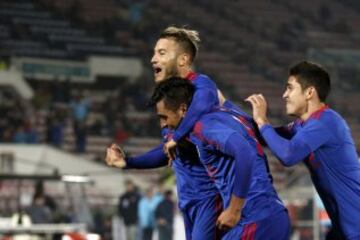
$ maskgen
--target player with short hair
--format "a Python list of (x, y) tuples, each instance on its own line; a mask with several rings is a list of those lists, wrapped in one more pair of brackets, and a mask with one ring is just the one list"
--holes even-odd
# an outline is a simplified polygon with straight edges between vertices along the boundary
[[(222, 197), (224, 210), (219, 217), (217, 223), (218, 227), (227, 231), (222, 239), (250, 239), (287, 240), (289, 236), (290, 222), (286, 209), (279, 198), (272, 184), (272, 177), (268, 170), (266, 156), (255, 136), (253, 125), (248, 120), (249, 116), (231, 109), (220, 108), (201, 116), (186, 139), (196, 145), (202, 163), (213, 180)], [(195, 91), (193, 85), (183, 79), (174, 77), (157, 85), (151, 100), (155, 104), (161, 127), (173, 130), (177, 129), (187, 114)]]
[(286, 105), (286, 111), (288, 115), (298, 118), (285, 127), (276, 129), (271, 126), (267, 118), (267, 102), (261, 94), (252, 95), (247, 99), (252, 105), (254, 119), (260, 128), (261, 134), (270, 149), (284, 166), (292, 166), (300, 162), (304, 162), (310, 173), (314, 185), (330, 217), (333, 227), (327, 239), (360, 239), (360, 165), (355, 146), (348, 126), (343, 118), (326, 104), (326, 99), (330, 90), (330, 78), (328, 73), (319, 65), (309, 62), (303, 61), (291, 67), (285, 91), (283, 95)]
[(209, 112), (215, 107), (225, 105), (231, 108), (237, 108), (235, 105), (225, 99), (223, 95), (218, 89), (214, 81), (207, 76), (203, 74), (196, 73), (191, 69), (198, 52), (200, 40), (199, 34), (197, 31), (185, 28), (181, 28), (172, 26), (165, 29), (161, 34), (154, 48), (154, 54), (151, 60), (151, 62), (154, 72), (154, 77), (156, 84), (170, 77), (175, 76), (188, 79), (194, 84), (196, 90), (191, 104), (189, 108), (189, 113), (183, 120), (174, 133), (172, 138), (165, 144), (165, 152), (172, 158), (174, 155), (176, 147), (176, 143), (190, 131), (201, 115)]

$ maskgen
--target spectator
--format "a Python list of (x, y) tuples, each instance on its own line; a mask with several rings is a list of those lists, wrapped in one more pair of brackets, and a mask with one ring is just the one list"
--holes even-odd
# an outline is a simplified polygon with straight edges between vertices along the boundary
[(140, 200), (139, 205), (138, 215), (140, 223), (140, 225), (142, 233), (142, 239), (145, 240), (152, 240), (153, 231), (155, 226), (155, 211), (156, 207), (159, 202), (158, 197), (154, 197), (153, 188), (148, 188), (150, 189), (147, 189), (144, 197)]
[(136, 239), (136, 235), (138, 223), (138, 205), (140, 197), (139, 193), (138, 193), (134, 184), (131, 180), (124, 181), (126, 186), (126, 191), (120, 198), (118, 206), (118, 211), (119, 215), (123, 220), (125, 225), (126, 233), (126, 239), (130, 240), (134, 240)]
[(159, 204), (156, 209), (155, 214), (156, 221), (159, 234), (159, 240), (172, 240), (173, 238), (173, 229), (174, 215), (175, 205), (173, 200), (172, 199), (172, 192), (173, 191), (169, 190), (164, 193), (164, 198)]
[(57, 147), (61, 148), (63, 143), (64, 137), (64, 129), (65, 125), (58, 115), (57, 116), (56, 112), (50, 112), (50, 113), (47, 118), (47, 141)]
[(18, 126), (13, 136), (13, 142), (16, 143), (26, 143), (27, 141), (27, 137), (23, 126), (21, 125), (19, 126)]
[(35, 186), (35, 195), (39, 195), (43, 196), (45, 202), (43, 203), (52, 211), (50, 212), (55, 212), (57, 209), (57, 205), (54, 199), (50, 195), (46, 194), (44, 184), (42, 181), (38, 181)]
[(45, 205), (45, 197), (42, 195), (34, 195), (32, 206), (29, 209), (29, 213), (32, 223), (36, 224), (37, 223), (50, 223), (52, 222), (52, 218), (50, 209)]
[(90, 104), (90, 102), (82, 97), (81, 95), (78, 95), (72, 103), (71, 105), (73, 113), (74, 123), (74, 131), (76, 138), (76, 146), (75, 151), (80, 153), (84, 153), (86, 148), (86, 137), (87, 133), (86, 122), (89, 110)]

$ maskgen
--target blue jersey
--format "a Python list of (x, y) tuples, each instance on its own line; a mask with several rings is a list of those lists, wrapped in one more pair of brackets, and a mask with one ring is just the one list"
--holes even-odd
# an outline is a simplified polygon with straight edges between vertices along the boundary
[(339, 234), (341, 239), (351, 239), (360, 237), (360, 165), (353, 140), (349, 128), (344, 119), (335, 112), (327, 107), (324, 107), (310, 116), (306, 121), (297, 120), (287, 127), (290, 140), (284, 138), (277, 133), (271, 125), (264, 125), (261, 129), (261, 133), (271, 150), (285, 166), (290, 166), (302, 161), (305, 163), (310, 172), (312, 180), (316, 189), (319, 194), (330, 217), (334, 228)]
[(189, 107), (188, 112), (176, 130), (173, 136), (173, 140), (177, 142), (180, 139), (190, 132), (196, 122), (200, 117), (200, 116), (213, 110), (214, 107), (219, 106), (218, 90), (215, 82), (205, 75), (192, 72), (186, 77), (192, 82), (195, 87), (195, 92), (193, 96), (192, 101)]
[[(179, 199), (179, 209), (186, 209), (186, 207), (191, 206), (196, 201), (216, 196), (219, 193), (214, 184), (208, 175), (206, 170), (200, 161), (195, 147), (191, 142), (184, 140), (178, 143), (177, 150), (176, 159), (172, 162), (172, 166), (174, 170), (176, 178), (176, 182), (178, 191)], [(172, 136), (172, 131), (165, 129), (163, 131), (164, 141), (169, 140)]]
[(220, 110), (207, 114), (203, 115), (194, 127), (193, 131), (190, 136), (190, 140), (197, 146), (202, 163), (206, 166), (208, 172), (214, 181), (222, 196), (224, 204), (224, 209), (228, 207), (232, 195), (245, 198), (240, 224), (249, 223), (257, 221), (268, 217), (284, 210), (285, 208), (278, 196), (272, 184), (272, 179), (268, 169), (266, 157), (262, 150), (260, 145), (255, 136), (253, 125), (248, 121), (250, 117), (242, 112), (221, 108)]

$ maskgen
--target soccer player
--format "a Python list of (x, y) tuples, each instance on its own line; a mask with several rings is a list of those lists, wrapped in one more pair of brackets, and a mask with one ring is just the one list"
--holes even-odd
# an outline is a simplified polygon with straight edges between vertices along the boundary
[(353, 140), (348, 126), (342, 117), (325, 103), (327, 97), (330, 90), (330, 78), (328, 73), (321, 67), (313, 63), (304, 61), (297, 64), (290, 69), (289, 76), (283, 97), (285, 101), (287, 114), (298, 118), (278, 131), (271, 126), (267, 118), (267, 102), (261, 94), (253, 95), (247, 98), (253, 108), (253, 116), (260, 129), (262, 136), (270, 149), (284, 166), (292, 166), (300, 162), (304, 162), (310, 173), (314, 185), (330, 217), (333, 227), (327, 239), (360, 239), (360, 165)]
[(215, 106), (219, 106), (225, 105), (230, 108), (237, 108), (231, 102), (227, 101), (217, 87), (214, 81), (207, 76), (202, 74), (196, 73), (192, 70), (192, 66), (198, 51), (200, 40), (198, 32), (190, 29), (174, 27), (167, 27), (161, 34), (154, 48), (154, 54), (151, 60), (151, 62), (154, 72), (154, 77), (156, 84), (170, 77), (175, 76), (188, 79), (194, 84), (196, 90), (191, 104), (188, 111), (189, 112), (174, 133), (172, 138), (164, 145), (164, 150), (170, 158), (174, 157), (177, 142), (189, 132), (202, 114), (210, 112)]
[[(249, 239), (288, 240), (290, 224), (288, 215), (272, 184), (271, 176), (268, 170), (266, 157), (257, 140), (251, 123), (247, 120), (249, 117), (237, 111), (220, 108), (222, 109), (202, 115), (186, 139), (196, 145), (202, 163), (213, 180), (222, 197), (224, 210), (218, 218), (217, 224), (220, 229), (228, 230), (222, 239)], [(152, 102), (155, 104), (161, 127), (173, 130), (178, 128), (185, 115), (189, 114), (188, 110), (194, 93), (194, 85), (180, 78), (171, 78), (158, 84), (152, 97)]]

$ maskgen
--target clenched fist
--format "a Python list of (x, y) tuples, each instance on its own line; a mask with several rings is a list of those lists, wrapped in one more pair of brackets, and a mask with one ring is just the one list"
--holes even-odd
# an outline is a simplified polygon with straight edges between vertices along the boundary
[(126, 167), (125, 154), (123, 150), (117, 145), (116, 144), (112, 144), (111, 146), (107, 148), (107, 151), (105, 161), (107, 164), (107, 165), (119, 168), (124, 168)]

